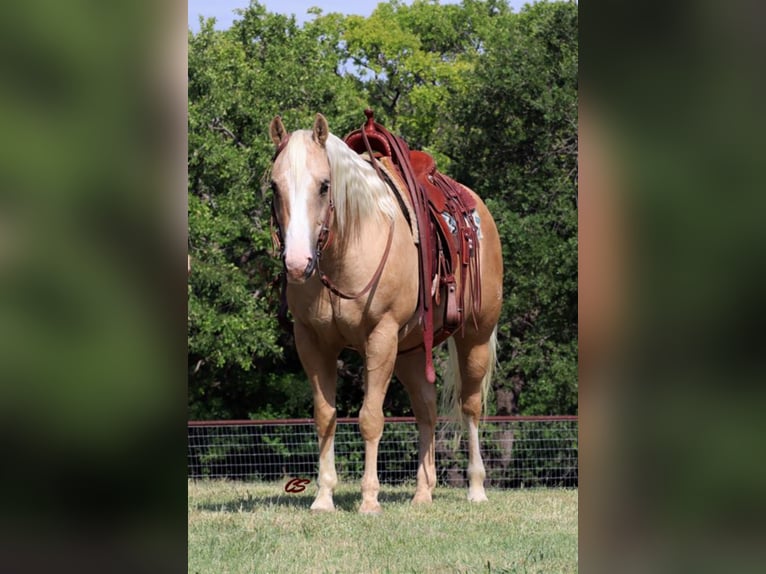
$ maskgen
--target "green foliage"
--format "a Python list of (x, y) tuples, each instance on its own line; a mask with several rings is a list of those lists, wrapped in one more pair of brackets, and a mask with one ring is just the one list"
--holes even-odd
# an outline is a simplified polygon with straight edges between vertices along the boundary
[[(505, 252), (504, 304), (499, 331), (499, 372), (495, 390), (511, 392), (512, 404), (499, 410), (532, 414), (577, 412), (577, 5), (571, 2), (537, 3), (514, 15), (502, 0), (465, 0), (460, 5), (416, 0), (410, 6), (396, 0), (380, 4), (369, 18), (312, 10), (315, 19), (299, 26), (293, 18), (271, 13), (253, 1), (228, 31), (214, 31), (212, 21), (202, 22), (199, 33), (189, 33), (188, 141), (189, 145), (189, 248), (193, 267), (189, 282), (189, 418), (310, 417), (312, 399), (289, 335), (281, 331), (276, 321), (278, 292), (273, 288), (280, 266), (271, 250), (269, 199), (261, 184), (270, 164), (273, 148), (266, 129), (271, 118), (280, 113), (289, 129), (307, 126), (320, 110), (340, 136), (362, 124), (364, 107), (373, 107), (380, 122), (407, 139), (411, 147), (432, 152), (441, 170), (474, 188), (485, 199), (498, 224)], [(344, 353), (339, 374), (339, 415), (356, 415), (362, 399), (362, 372), (359, 357)], [(385, 407), (387, 414), (409, 413), (409, 403), (400, 384), (393, 383)]]
[(513, 409), (529, 414), (575, 414), (577, 403), (577, 6), (572, 3), (538, 3), (524, 8), (520, 14), (498, 15), (494, 33), (486, 37), (481, 64), (466, 81), (471, 88), (456, 98), (451, 114), (454, 119), (454, 154), (462, 161), (455, 165), (455, 176), (485, 197), (503, 238), (505, 270), (504, 285), (505, 302), (499, 328), (500, 356), (499, 384), (514, 393)]

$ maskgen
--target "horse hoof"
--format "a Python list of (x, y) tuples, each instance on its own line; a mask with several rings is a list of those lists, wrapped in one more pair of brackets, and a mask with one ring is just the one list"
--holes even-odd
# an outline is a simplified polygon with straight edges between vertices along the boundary
[(382, 508), (379, 503), (363, 503), (360, 508), (359, 511), (360, 514), (369, 515), (378, 515), (382, 514)]
[(467, 498), (470, 502), (479, 503), (488, 501), (487, 495), (483, 492), (469, 492)]
[(432, 504), (432, 499), (430, 493), (426, 494), (416, 494), (413, 498), (411, 502), (412, 506), (413, 505)]
[(315, 513), (327, 512), (331, 512), (335, 511), (334, 505), (331, 500), (328, 504), (328, 502), (322, 502), (316, 501), (311, 505), (310, 510)]

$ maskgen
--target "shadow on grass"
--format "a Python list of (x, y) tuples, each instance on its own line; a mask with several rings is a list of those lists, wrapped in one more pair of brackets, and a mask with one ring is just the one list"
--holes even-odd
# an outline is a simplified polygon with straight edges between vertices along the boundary
[[(309, 511), (316, 493), (309, 490), (300, 493), (292, 493), (280, 492), (273, 495), (263, 496), (253, 495), (249, 493), (243, 496), (234, 498), (224, 502), (209, 502), (196, 504), (196, 509), (205, 511), (230, 513), (247, 512), (254, 512), (268, 507), (297, 508)], [(361, 502), (361, 491), (340, 491), (333, 495), (336, 510), (347, 512), (357, 512)], [(386, 492), (384, 486), (379, 495), (379, 500), (384, 509), (388, 505), (408, 504), (414, 494), (414, 488), (409, 492)]]

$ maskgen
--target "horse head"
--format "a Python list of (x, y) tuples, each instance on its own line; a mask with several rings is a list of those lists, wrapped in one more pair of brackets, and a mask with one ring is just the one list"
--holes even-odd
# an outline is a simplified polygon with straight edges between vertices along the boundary
[(327, 241), (333, 205), (330, 190), (330, 166), (325, 147), (329, 133), (328, 123), (324, 116), (317, 114), (312, 130), (299, 130), (290, 134), (285, 129), (280, 117), (276, 116), (271, 122), (269, 131), (276, 148), (270, 183), (273, 194), (273, 213), (281, 243), (282, 255), (288, 281), (292, 283), (303, 283), (315, 271), (322, 248)]

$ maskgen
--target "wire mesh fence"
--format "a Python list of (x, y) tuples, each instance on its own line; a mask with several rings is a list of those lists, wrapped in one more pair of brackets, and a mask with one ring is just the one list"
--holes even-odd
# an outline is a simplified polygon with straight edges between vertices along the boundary
[[(188, 426), (188, 475), (190, 479), (222, 478), (259, 481), (280, 480), (286, 477), (313, 477), (317, 474), (318, 444), (312, 419), (261, 421), (189, 421)], [(553, 417), (486, 417), (479, 426), (482, 455), (487, 472), (486, 487), (517, 488), (546, 486), (573, 487), (578, 486), (578, 437), (576, 416), (557, 416)], [(414, 418), (387, 418), (379, 448), (378, 468), (381, 484), (399, 484), (415, 482), (418, 459), (418, 433)], [(451, 486), (466, 486), (467, 445), (464, 431), (458, 445), (454, 439), (455, 427), (440, 418), (436, 431), (436, 462), (438, 483)], [(364, 444), (359, 432), (357, 419), (338, 419), (335, 441), (335, 460), (339, 478), (346, 480), (360, 479), (364, 469)]]

